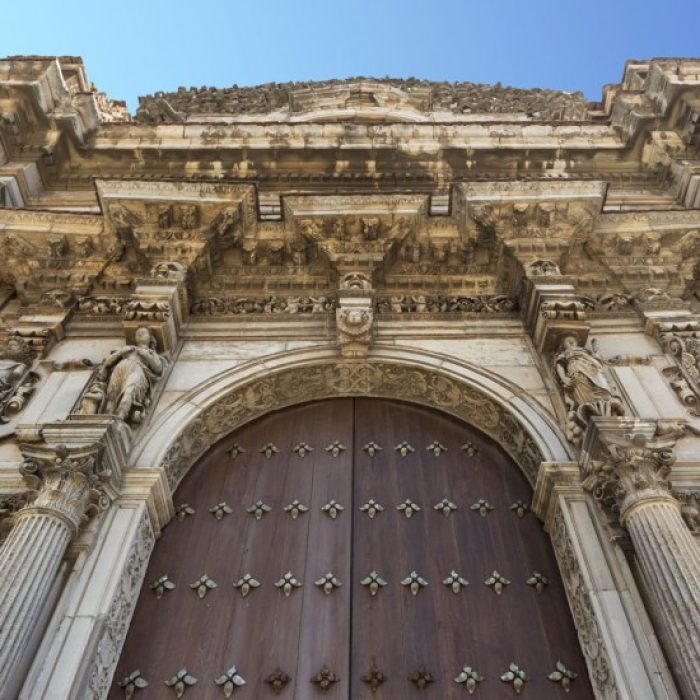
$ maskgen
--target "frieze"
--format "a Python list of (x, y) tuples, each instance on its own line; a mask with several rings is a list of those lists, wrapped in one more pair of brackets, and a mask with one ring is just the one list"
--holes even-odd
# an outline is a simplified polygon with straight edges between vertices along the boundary
[(196, 315), (257, 314), (319, 314), (334, 311), (336, 306), (336, 299), (332, 296), (321, 295), (312, 297), (293, 296), (285, 297), (270, 296), (261, 298), (240, 297), (236, 298), (208, 297), (195, 300), (190, 307), (191, 313)]
[(117, 315), (121, 314), (130, 300), (130, 297), (94, 296), (83, 296), (78, 299), (77, 312), (82, 314), (105, 315)]
[(204, 410), (179, 432), (160, 460), (160, 466), (166, 473), (170, 488), (174, 489), (194, 461), (213, 444), (239, 426), (267, 412), (303, 401), (309, 401), (336, 396), (384, 396), (411, 401), (440, 409), (466, 421), (498, 440), (522, 468), (530, 483), (534, 484), (542, 456), (539, 449), (517, 420), (501, 406), (474, 388), (445, 376), (437, 375), (423, 369), (377, 362), (349, 361), (342, 364), (329, 363), (273, 373), (242, 386)]
[(9, 209), (0, 209), (0, 224), (11, 227), (15, 223), (25, 225), (35, 225), (40, 230), (62, 231), (64, 228), (67, 233), (73, 233), (76, 227), (80, 228), (84, 227), (92, 229), (93, 233), (97, 234), (103, 232), (104, 220), (102, 216), (91, 214), (72, 214), (61, 212), (52, 212), (31, 210)]
[(411, 295), (394, 295), (377, 299), (376, 308), (379, 313), (504, 313), (518, 311), (518, 298), (503, 295), (458, 296), (413, 294)]

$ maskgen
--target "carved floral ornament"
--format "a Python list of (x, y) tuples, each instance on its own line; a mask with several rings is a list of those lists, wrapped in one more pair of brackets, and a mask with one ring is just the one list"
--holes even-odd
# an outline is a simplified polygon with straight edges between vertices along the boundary
[[(534, 483), (537, 469), (543, 458), (539, 449), (520, 423), (499, 404), (476, 388), (452, 378), (421, 368), (398, 364), (349, 360), (341, 363), (324, 363), (273, 372), (238, 387), (212, 405), (208, 406), (177, 434), (160, 461), (160, 467), (165, 470), (171, 489), (177, 485), (191, 464), (211, 445), (245, 423), (270, 411), (297, 403), (339, 396), (373, 396), (408, 400), (445, 411), (475, 426), (498, 441), (522, 468), (530, 483)], [(468, 455), (472, 448), (470, 444), (463, 449)]]

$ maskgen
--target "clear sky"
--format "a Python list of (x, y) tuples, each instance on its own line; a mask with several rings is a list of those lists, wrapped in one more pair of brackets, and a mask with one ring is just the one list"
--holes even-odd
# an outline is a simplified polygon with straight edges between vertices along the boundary
[(589, 99), (599, 100), (604, 83), (619, 82), (625, 59), (661, 56), (700, 56), (700, 0), (389, 0), (113, 0), (0, 0), (0, 54), (82, 55), (91, 81), (114, 98), (126, 99), (134, 112), (138, 95), (185, 86), (224, 86), (356, 76), (417, 77), (438, 80), (466, 80), (524, 87), (543, 87), (583, 91)]

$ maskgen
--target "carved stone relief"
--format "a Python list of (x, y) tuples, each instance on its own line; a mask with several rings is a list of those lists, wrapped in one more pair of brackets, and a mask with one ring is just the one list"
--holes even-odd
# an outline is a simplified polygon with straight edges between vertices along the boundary
[(136, 535), (125, 558), (125, 564), (93, 655), (89, 663), (87, 676), (90, 693), (95, 698), (104, 698), (108, 693), (113, 673), (121, 651), (146, 571), (149, 558), (155, 543), (155, 537), (147, 514), (144, 510), (138, 525)]
[(553, 520), (551, 531), (552, 542), (583, 653), (587, 663), (591, 681), (598, 696), (607, 700), (616, 700), (620, 698), (610, 666), (610, 662), (592, 604), (578, 563), (561, 509), (557, 508)]

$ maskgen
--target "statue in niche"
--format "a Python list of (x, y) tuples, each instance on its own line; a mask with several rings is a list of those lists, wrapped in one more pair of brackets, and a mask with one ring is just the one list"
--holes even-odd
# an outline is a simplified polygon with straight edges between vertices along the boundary
[(621, 399), (614, 391), (605, 375), (604, 362), (597, 352), (595, 345), (590, 349), (581, 346), (575, 335), (567, 335), (562, 341), (559, 353), (554, 358), (554, 366), (557, 378), (564, 389), (564, 398), (568, 411), (566, 431), (568, 440), (574, 444), (580, 444), (584, 432), (593, 416), (620, 416), (625, 414)]
[(113, 415), (127, 423), (140, 423), (143, 419), (145, 411), (150, 404), (152, 387), (164, 374), (168, 362), (155, 351), (155, 338), (147, 327), (139, 327), (135, 333), (135, 345), (127, 345), (108, 356), (100, 365), (95, 376), (81, 400), (77, 412), (81, 414), (100, 414)]

